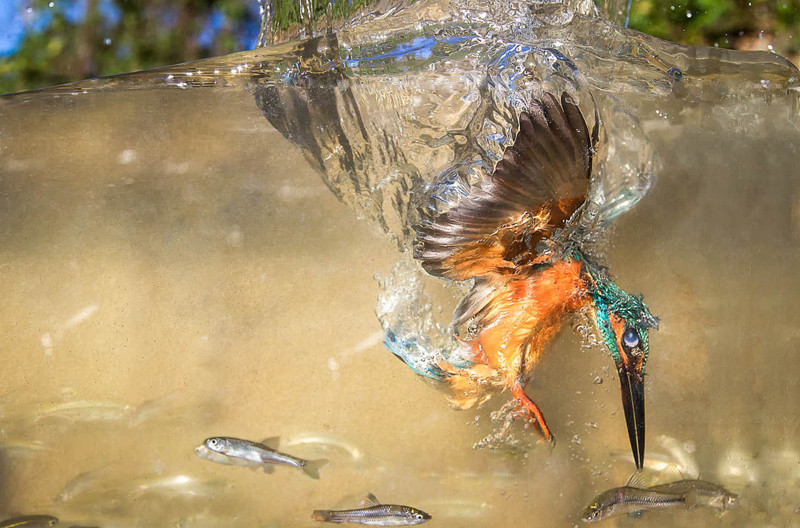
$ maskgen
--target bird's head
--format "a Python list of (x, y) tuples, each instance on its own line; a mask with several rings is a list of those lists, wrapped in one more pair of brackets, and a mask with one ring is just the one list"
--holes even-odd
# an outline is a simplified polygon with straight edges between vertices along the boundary
[(616, 366), (621, 385), (621, 395), (633, 456), (637, 468), (641, 468), (644, 460), (645, 434), (644, 371), (649, 351), (649, 330), (658, 328), (658, 319), (652, 315), (640, 296), (630, 295), (619, 288), (608, 278), (593, 279), (592, 294), (595, 320), (603, 341), (609, 350)]

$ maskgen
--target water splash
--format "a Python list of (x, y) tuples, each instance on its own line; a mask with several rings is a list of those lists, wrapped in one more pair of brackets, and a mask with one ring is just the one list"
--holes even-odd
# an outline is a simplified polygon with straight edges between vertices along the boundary
[(458, 358), (459, 349), (454, 343), (450, 329), (445, 317), (436, 317), (434, 296), (423, 286), (431, 280), (409, 259), (404, 259), (397, 263), (388, 275), (381, 275), (377, 277), (380, 287), (380, 292), (376, 312), (385, 334), (384, 343), (389, 350), (419, 374), (438, 380), (444, 379), (438, 365), (440, 361), (462, 364), (466, 363), (463, 358)]

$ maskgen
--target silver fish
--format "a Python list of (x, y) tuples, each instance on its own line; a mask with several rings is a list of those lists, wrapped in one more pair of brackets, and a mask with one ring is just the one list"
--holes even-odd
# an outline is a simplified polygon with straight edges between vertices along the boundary
[(716, 484), (710, 482), (694, 479), (682, 480), (665, 484), (650, 487), (649, 490), (661, 492), (679, 494), (686, 497), (686, 504), (688, 508), (699, 506), (715, 509), (719, 513), (726, 511), (735, 505), (738, 499), (737, 495)]
[(232, 458), (218, 452), (212, 451), (203, 444), (198, 446), (194, 450), (196, 455), (201, 458), (217, 463), (225, 465), (251, 467), (254, 469), (262, 466), (259, 464), (255, 464), (247, 460), (236, 458)]
[[(267, 473), (271, 473), (274, 465), (287, 465), (301, 469), (306, 474), (312, 478), (319, 479), (319, 469), (327, 463), (327, 459), (321, 459), (309, 461), (277, 451), (279, 439), (275, 438), (266, 439), (260, 443), (229, 437), (212, 437), (205, 440), (203, 445), (195, 449), (197, 455), (215, 462), (232, 465), (245, 465), (256, 468), (261, 467)], [(206, 455), (200, 447), (204, 447), (217, 456), (210, 454)], [(227, 460), (220, 458), (220, 456), (227, 457)]]
[(41, 528), (53, 526), (59, 522), (58, 518), (47, 515), (28, 515), (13, 518), (0, 522), (0, 528), (23, 528)]
[(381, 504), (375, 496), (370, 493), (361, 502), (361, 508), (348, 510), (315, 510), (312, 514), (312, 520), (335, 523), (354, 523), (377, 526), (406, 526), (422, 524), (430, 520), (431, 516), (423, 511), (409, 506), (390, 504)]
[(640, 476), (636, 472), (626, 486), (611, 489), (599, 494), (584, 511), (582, 517), (585, 522), (594, 522), (625, 513), (636, 515), (648, 510), (681, 507), (689, 509), (699, 506), (713, 508), (720, 514), (736, 503), (738, 496), (713, 483), (694, 479), (677, 481), (669, 483), (646, 487), (636, 486)]
[(582, 519), (586, 522), (597, 522), (613, 516), (627, 513), (631, 514), (647, 510), (670, 508), (684, 505), (686, 500), (682, 495), (654, 491), (627, 486), (611, 489), (599, 494), (583, 512)]

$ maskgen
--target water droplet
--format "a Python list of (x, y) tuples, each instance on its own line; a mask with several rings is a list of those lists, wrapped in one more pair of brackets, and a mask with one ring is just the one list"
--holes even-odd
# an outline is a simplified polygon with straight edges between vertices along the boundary
[(55, 4), (52, 0), (51, 2), (48, 3), (48, 7), (51, 8), (53, 8)]
[(111, 44), (112, 40), (112, 39), (107, 37), (107, 38), (104, 39), (104, 44), (107, 46)]
[(687, 11), (686, 13), (686, 17), (689, 19), (691, 19), (693, 15), (691, 11)]

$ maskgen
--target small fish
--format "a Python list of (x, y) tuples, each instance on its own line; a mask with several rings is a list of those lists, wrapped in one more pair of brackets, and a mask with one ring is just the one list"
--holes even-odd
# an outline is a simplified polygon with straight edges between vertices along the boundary
[(595, 522), (617, 515), (627, 513), (636, 516), (647, 510), (683, 507), (690, 509), (699, 506), (713, 508), (720, 514), (736, 503), (738, 497), (724, 488), (712, 483), (695, 479), (683, 480), (647, 487), (641, 485), (642, 474), (636, 471), (626, 486), (608, 490), (598, 495), (584, 511), (582, 517), (585, 522)]
[(679, 494), (686, 497), (686, 504), (688, 508), (692, 508), (696, 506), (701, 506), (714, 509), (720, 514), (736, 505), (739, 496), (716, 484), (710, 482), (694, 479), (682, 480), (665, 484), (650, 487), (649, 490), (660, 492)]
[(59, 522), (58, 518), (47, 515), (28, 515), (13, 518), (0, 522), (0, 528), (15, 528), (19, 527), (32, 528), (41, 528), (53, 526)]
[(389, 504), (381, 504), (375, 496), (370, 493), (362, 500), (358, 509), (344, 510), (315, 510), (312, 514), (312, 520), (335, 523), (354, 523), (377, 526), (406, 526), (422, 524), (430, 520), (431, 516), (425, 512), (409, 506)]
[[(266, 473), (271, 473), (274, 465), (287, 465), (302, 469), (305, 474), (315, 479), (319, 479), (319, 469), (327, 463), (327, 459), (321, 459), (309, 461), (286, 454), (277, 451), (279, 438), (271, 438), (264, 440), (260, 443), (229, 437), (212, 437), (205, 440), (203, 445), (194, 450), (197, 455), (215, 462), (230, 465), (244, 465), (255, 468), (262, 467)], [(204, 453), (203, 446), (212, 453)]]
[(681, 495), (654, 491), (628, 486), (624, 486), (605, 491), (596, 497), (583, 513), (581, 518), (586, 522), (597, 522), (613, 516), (627, 513), (632, 514), (647, 510), (670, 508), (684, 505), (686, 501), (685, 497)]

